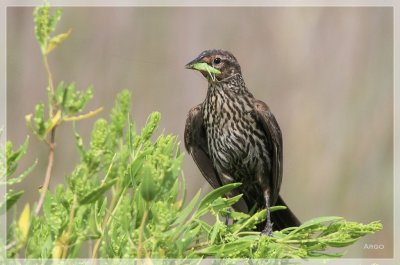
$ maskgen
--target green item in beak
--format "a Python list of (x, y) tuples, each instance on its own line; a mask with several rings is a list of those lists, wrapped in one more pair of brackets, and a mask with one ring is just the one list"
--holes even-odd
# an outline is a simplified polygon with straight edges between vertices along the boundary
[(211, 74), (211, 73), (214, 74), (221, 74), (221, 72), (217, 69), (214, 68), (210, 66), (206, 63), (197, 63), (192, 65), (192, 68), (197, 70), (207, 72)]

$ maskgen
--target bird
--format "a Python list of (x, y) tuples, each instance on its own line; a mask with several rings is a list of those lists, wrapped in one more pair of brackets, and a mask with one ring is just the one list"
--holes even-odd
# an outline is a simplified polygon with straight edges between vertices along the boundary
[[(260, 210), (266, 209), (266, 216), (265, 221), (257, 225), (256, 230), (265, 235), (271, 236), (273, 232), (289, 227), (299, 226), (301, 222), (290, 209), (279, 194), (282, 180), (282, 135), (281, 130), (275, 118), (267, 104), (255, 98), (245, 84), (238, 61), (231, 52), (220, 49), (213, 49), (204, 51), (193, 60), (186, 64), (185, 68), (199, 71), (208, 81), (207, 93), (204, 101), (191, 109), (187, 116), (184, 134), (184, 142), (186, 150), (192, 157), (204, 177), (214, 189), (230, 183), (239, 182), (243, 184), (226, 196), (231, 197), (242, 194), (242, 199), (232, 206), (234, 210), (246, 213), (253, 213)], [(270, 211), (270, 207), (276, 205), (286, 206), (286, 210)]]

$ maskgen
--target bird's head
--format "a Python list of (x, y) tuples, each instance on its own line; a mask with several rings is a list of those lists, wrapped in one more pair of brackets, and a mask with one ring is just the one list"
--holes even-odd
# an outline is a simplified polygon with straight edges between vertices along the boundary
[(187, 64), (184, 68), (190, 69), (197, 70), (201, 72), (209, 81), (214, 82), (222, 82), (227, 81), (233, 77), (237, 75), (241, 75), (241, 70), (239, 65), (235, 57), (230, 52), (218, 49), (204, 51), (196, 58)]

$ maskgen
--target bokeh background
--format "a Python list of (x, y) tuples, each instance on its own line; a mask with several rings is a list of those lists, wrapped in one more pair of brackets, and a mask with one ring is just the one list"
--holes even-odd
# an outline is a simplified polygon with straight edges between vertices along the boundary
[[(301, 220), (326, 215), (339, 215), (353, 221), (368, 222), (380, 219), (384, 226), (383, 231), (365, 238), (350, 248), (346, 257), (390, 258), (393, 254), (393, 9), (388, 7), (122, 7), (65, 7), (57, 32), (65, 32), (72, 27), (72, 35), (49, 56), (55, 82), (74, 82), (82, 89), (94, 84), (95, 96), (87, 110), (102, 106), (106, 109), (99, 116), (106, 117), (118, 92), (127, 87), (133, 94), (132, 114), (139, 128), (144, 124), (149, 113), (160, 110), (162, 118), (159, 132), (176, 134), (182, 142), (186, 114), (191, 107), (203, 101), (207, 86), (206, 80), (198, 73), (184, 69), (184, 65), (205, 49), (222, 48), (230, 51), (238, 58), (247, 85), (256, 97), (269, 105), (281, 126), (284, 143), (284, 176), (281, 191), (286, 201)], [(27, 135), (31, 135), (29, 152), (20, 165), (23, 170), (39, 157), (39, 164), (32, 174), (19, 188), (27, 191), (20, 201), (20, 205), (38, 200), (37, 189), (42, 183), (47, 162), (47, 147), (40, 142), (26, 129), (24, 116), (34, 111), (35, 104), (46, 101), (46, 76), (42, 64), (39, 48), (34, 37), (32, 7), (7, 7), (7, 137), (17, 145), (22, 143)], [(57, 130), (57, 144), (54, 176), (51, 188), (63, 181), (78, 160), (70, 123)], [(205, 194), (210, 188), (190, 157), (185, 157), (183, 169), (188, 180), (190, 196), (201, 188)], [(78, 130), (87, 140), (94, 120), (78, 123)], [(383, 249), (373, 250), (365, 248), (365, 244), (384, 245)]]

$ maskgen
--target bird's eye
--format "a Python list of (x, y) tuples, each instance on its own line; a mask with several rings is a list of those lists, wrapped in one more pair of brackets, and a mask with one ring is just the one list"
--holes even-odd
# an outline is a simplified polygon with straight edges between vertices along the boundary
[(221, 60), (218, 56), (217, 58), (215, 58), (213, 62), (216, 64), (218, 64), (222, 61)]

